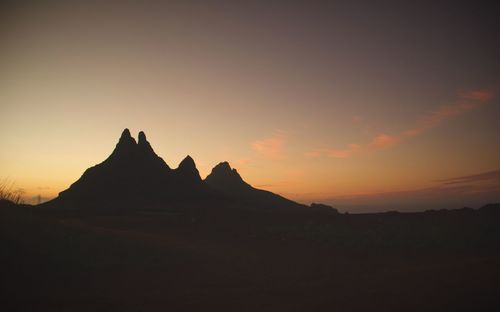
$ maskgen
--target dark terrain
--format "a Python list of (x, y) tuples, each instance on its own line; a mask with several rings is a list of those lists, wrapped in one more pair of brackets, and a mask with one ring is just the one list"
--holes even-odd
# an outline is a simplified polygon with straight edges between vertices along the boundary
[(248, 211), (231, 212), (231, 207), (182, 207), (185, 212), (138, 212), (119, 215), (41, 212), (32, 207), (16, 206), (4, 203), (1, 209), (2, 311), (178, 311), (216, 310), (237, 311), (402, 311), (457, 311), (494, 311), (500, 298), (500, 215), (483, 211), (456, 211), (406, 214), (340, 215), (334, 216), (265, 214)]
[(102, 163), (87, 170), (82, 177), (53, 201), (38, 206), (18, 205), (0, 200), (0, 241), (1, 311), (497, 311), (500, 300), (500, 204), (488, 205), (478, 210), (468, 208), (417, 213), (339, 214), (332, 208), (322, 205), (304, 206), (272, 193), (250, 187), (228, 163), (220, 163), (204, 181), (200, 178), (193, 160), (188, 156), (176, 169), (172, 169), (155, 154), (142, 133), (137, 144), (126, 130), (112, 155)]

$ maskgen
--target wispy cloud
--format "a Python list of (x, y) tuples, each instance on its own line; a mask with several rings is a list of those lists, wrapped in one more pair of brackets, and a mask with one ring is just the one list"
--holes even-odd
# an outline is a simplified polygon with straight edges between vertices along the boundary
[(401, 143), (413, 137), (417, 136), (438, 125), (445, 120), (478, 108), (484, 105), (493, 99), (496, 95), (493, 90), (475, 90), (461, 93), (460, 93), (457, 98), (452, 104), (439, 107), (432, 111), (417, 119), (414, 126), (394, 134), (380, 133), (376, 135), (367, 143), (362, 144), (354, 143), (348, 144), (347, 147), (341, 149), (331, 148), (318, 148), (305, 153), (306, 158), (313, 158), (323, 156), (338, 158), (347, 158), (357, 154), (371, 152), (384, 149), (388, 147)]
[(334, 149), (326, 150), (327, 155), (331, 157), (340, 158), (345, 158), (349, 157), (360, 150), (361, 146), (357, 144), (352, 143), (354, 144), (349, 144), (346, 148), (342, 149)]
[(401, 139), (399, 136), (395, 135), (391, 135), (382, 133), (374, 137), (371, 142), (367, 145), (368, 148), (376, 150), (381, 149), (383, 149), (396, 143)]
[(490, 171), (477, 174), (462, 176), (450, 178), (439, 180), (437, 180), (437, 182), (441, 182), (446, 185), (470, 183), (488, 181), (495, 181), (500, 182), (500, 170), (493, 170), (495, 171)]
[(359, 194), (355, 194), (340, 196), (336, 198), (343, 198), (347, 199), (352, 198), (382, 198), (401, 197), (411, 195), (426, 195), (439, 196), (445, 198), (452, 195), (472, 195), (484, 193), (495, 193), (500, 195), (500, 170), (489, 171), (470, 175), (447, 178), (433, 181), (435, 185), (424, 188), (410, 190)]
[(493, 99), (494, 95), (493, 91), (479, 90), (461, 93), (458, 100), (451, 105), (442, 106), (422, 117), (418, 119), (414, 127), (406, 130), (401, 133), (401, 135), (409, 137), (418, 135), (427, 130), (436, 126), (446, 119), (462, 114), (468, 111), (476, 109)]
[(286, 154), (284, 150), (285, 141), (286, 137), (285, 133), (281, 131), (277, 131), (272, 135), (268, 137), (255, 141), (251, 145), (252, 149), (260, 155), (270, 159), (277, 160), (286, 159)]
[(471, 100), (484, 101), (488, 101), (492, 99), (495, 95), (493, 91), (489, 90), (475, 90), (471, 91), (460, 93), (460, 97), (464, 99)]

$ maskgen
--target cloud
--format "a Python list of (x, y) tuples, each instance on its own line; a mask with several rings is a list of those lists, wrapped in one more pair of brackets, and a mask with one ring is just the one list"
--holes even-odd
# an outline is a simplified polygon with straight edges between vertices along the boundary
[(439, 180), (437, 180), (437, 182), (441, 182), (446, 185), (457, 184), (470, 183), (488, 181), (493, 181), (500, 182), (500, 170), (493, 170), (495, 171), (490, 171), (477, 174), (462, 176), (450, 178)]
[(252, 143), (251, 144), (252, 149), (260, 155), (270, 159), (277, 160), (285, 159), (286, 155), (284, 149), (285, 140), (286, 138), (284, 132), (279, 131), (268, 137), (258, 140)]
[(382, 133), (374, 137), (373, 139), (367, 146), (372, 149), (382, 149), (392, 145), (398, 142), (401, 139), (397, 136), (385, 134)]
[(493, 170), (486, 172), (463, 176), (434, 180), (439, 183), (433, 186), (417, 189), (401, 191), (384, 192), (361, 194), (356, 194), (341, 196), (337, 198), (376, 198), (381, 197), (385, 198), (402, 197), (413, 194), (445, 197), (451, 195), (455, 195), (459, 196), (464, 195), (472, 195), (484, 193), (495, 193), (500, 195), (500, 170)]
[(386, 148), (399, 142), (401, 137), (392, 135), (381, 133), (372, 138), (372, 140), (368, 143), (363, 145), (354, 143), (348, 144), (346, 148), (341, 149), (327, 148), (315, 149), (304, 154), (305, 158), (315, 158), (323, 156), (326, 156), (334, 158), (348, 158), (356, 154), (362, 153), (366, 153), (371, 151), (375, 151)]
[(380, 133), (374, 136), (368, 143), (362, 144), (352, 143), (347, 145), (347, 147), (342, 149), (328, 148), (315, 149), (304, 154), (308, 158), (314, 158), (322, 156), (326, 156), (336, 158), (347, 158), (357, 154), (372, 152), (384, 149), (390, 146), (395, 145), (421, 134), (430, 129), (438, 125), (445, 120), (464, 113), (478, 108), (492, 100), (496, 94), (491, 90), (475, 90), (466, 92), (459, 94), (455, 102), (449, 105), (445, 105), (438, 108), (417, 119), (414, 126), (395, 134)]
[(494, 97), (493, 91), (473, 91), (461, 94), (459, 99), (451, 105), (442, 106), (422, 117), (418, 119), (414, 127), (403, 131), (401, 135), (409, 137), (416, 136), (429, 129), (438, 125), (444, 120), (464, 113), (468, 111), (476, 109), (483, 105)]
[(346, 158), (352, 156), (352, 155), (360, 150), (361, 146), (353, 143), (348, 145), (347, 148), (343, 149), (333, 149), (327, 150), (327, 155), (331, 157), (340, 158)]
[(474, 196), (482, 194), (492, 194), (496, 196), (500, 195), (500, 184), (483, 185), (469, 184), (465, 184), (463, 185), (456, 185), (450, 186), (442, 185), (418, 189), (401, 191), (394, 191), (360, 194), (354, 194), (341, 196), (337, 196), (331, 199), (331, 201), (343, 199), (344, 200), (366, 199), (367, 200), (383, 199), (394, 200), (399, 198), (405, 200), (418, 198), (438, 198), (450, 200), (457, 199), (453, 197), (461, 197)]
[(473, 90), (475, 91), (471, 91), (465, 92), (460, 94), (461, 98), (468, 100), (483, 101), (488, 101), (493, 99), (495, 95), (493, 91), (491, 90)]

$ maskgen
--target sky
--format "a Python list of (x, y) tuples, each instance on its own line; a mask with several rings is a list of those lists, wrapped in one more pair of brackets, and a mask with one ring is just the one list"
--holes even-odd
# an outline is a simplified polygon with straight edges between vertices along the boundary
[(102, 161), (111, 153), (123, 129), (128, 127), (135, 136), (143, 129), (157, 154), (173, 168), (188, 154), (193, 157), (203, 179), (220, 161), (229, 161), (248, 183), (303, 203), (319, 202), (333, 205), (341, 211), (358, 212), (474, 207), (500, 200), (500, 23), (500, 5), (492, 1), (330, 1), (326, 3), (311, 1), (250, 1), (245, 4), (235, 1), (78, 1), (30, 1), (3, 3), (0, 13), (0, 177), (23, 189), (28, 202), (39, 195), (45, 200), (52, 198), (79, 178), (85, 169)]

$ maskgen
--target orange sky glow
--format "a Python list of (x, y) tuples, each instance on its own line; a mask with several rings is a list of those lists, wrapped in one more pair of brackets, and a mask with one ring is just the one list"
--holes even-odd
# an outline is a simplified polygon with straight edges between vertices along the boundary
[(338, 207), (343, 211), (375, 211), (392, 209), (459, 208), (466, 205), (478, 206), (491, 201), (500, 201), (500, 93), (500, 49), (488, 27), (476, 21), (459, 23), (453, 20), (463, 15), (441, 16), (448, 12), (427, 7), (416, 4), (411, 17), (376, 8), (362, 10), (348, 5), (306, 9), (300, 6), (274, 7), (222, 5), (196, 5), (172, 0), (171, 4), (139, 5), (127, 4), (119, 9), (99, 3), (13, 6), (2, 13), (0, 32), (2, 47), (0, 54), (0, 179), (8, 179), (24, 190), (27, 202), (34, 202), (39, 194), (45, 200), (51, 199), (79, 178), (85, 169), (102, 161), (111, 153), (123, 129), (128, 127), (134, 136), (143, 129), (157, 154), (173, 168), (188, 154), (193, 157), (203, 179), (220, 161), (229, 161), (248, 183), (304, 203), (323, 202)]

